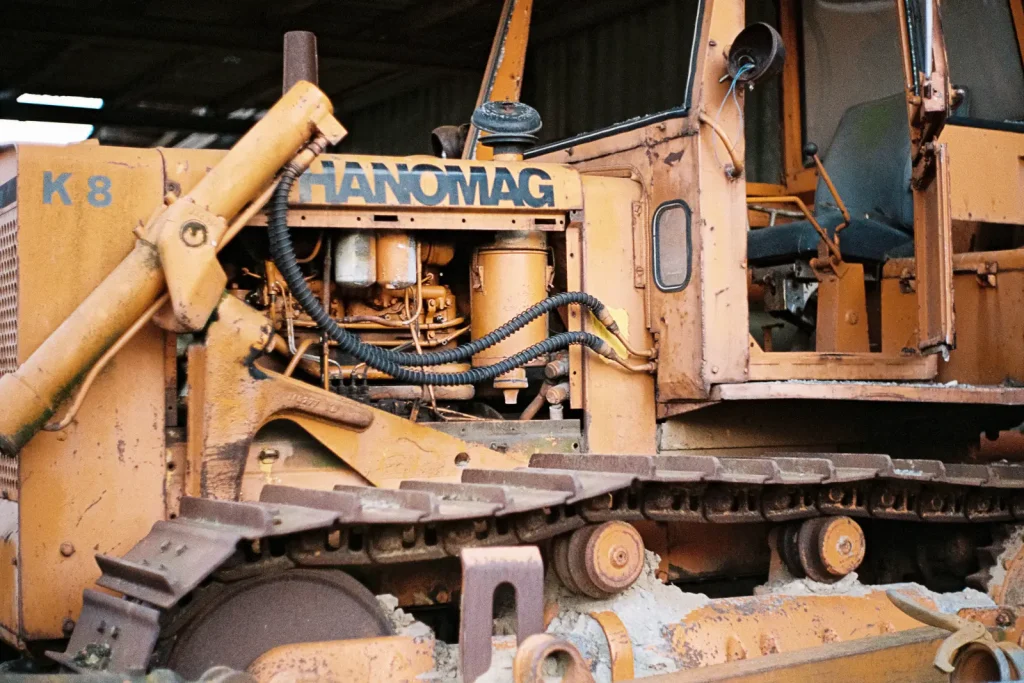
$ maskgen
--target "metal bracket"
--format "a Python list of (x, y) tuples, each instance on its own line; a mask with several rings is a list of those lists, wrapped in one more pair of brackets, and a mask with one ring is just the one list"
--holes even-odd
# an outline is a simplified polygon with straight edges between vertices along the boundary
[(49, 658), (79, 673), (110, 671), (129, 674), (145, 672), (159, 633), (159, 612), (149, 607), (88, 589), (83, 593), (83, 608), (65, 653), (47, 652)]
[(152, 231), (166, 278), (174, 319), (181, 329), (198, 330), (205, 326), (223, 294), (228, 279), (217, 259), (217, 242), (226, 229), (224, 219), (209, 212), (186, 198), (169, 206)]
[(515, 591), (517, 626), (516, 630), (517, 644), (521, 645), (531, 635), (543, 633), (543, 585), (544, 569), (539, 549), (535, 546), (520, 547), (468, 548), (461, 551), (462, 585), (460, 636), (460, 666), (463, 682), (472, 683), (491, 667), (494, 595), (499, 586), (510, 585)]
[[(951, 614), (946, 614), (931, 610), (891, 590), (885, 594), (893, 604), (908, 615), (926, 624), (949, 631), (951, 635), (942, 642), (932, 663), (941, 671), (952, 674), (951, 680), (958, 680), (955, 671), (970, 668), (977, 656), (988, 658), (999, 669), (999, 681), (1018, 680), (1021, 673), (1018, 663), (1024, 663), (1024, 650), (1011, 643), (997, 643), (983, 623)], [(967, 664), (964, 659), (972, 661)]]

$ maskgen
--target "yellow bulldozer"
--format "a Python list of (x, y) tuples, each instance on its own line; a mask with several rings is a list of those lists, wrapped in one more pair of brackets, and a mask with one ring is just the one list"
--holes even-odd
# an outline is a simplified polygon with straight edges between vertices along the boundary
[[(109, 680), (623, 681), (825, 680), (982, 681), (1024, 678), (1024, 463), (1024, 179), (1024, 9), (1019, 1), (894, 0), (885, 26), (863, 21), (858, 2), (806, 2), (779, 0), (773, 20), (748, 22), (740, 0), (688, 0), (693, 35), (678, 36), (688, 58), (674, 106), (564, 139), (537, 142), (543, 114), (520, 102), (532, 2), (506, 0), (471, 123), (435, 129), (433, 156), (362, 156), (332, 151), (347, 133), (316, 81), (309, 34), (289, 34), (284, 95), (229, 151), (26, 145), (0, 149), (0, 627), (7, 677), (62, 670)], [(776, 140), (785, 173), (768, 183), (749, 179), (759, 141)], [(778, 105), (777, 126), (743, 114), (753, 98), (770, 91)]]

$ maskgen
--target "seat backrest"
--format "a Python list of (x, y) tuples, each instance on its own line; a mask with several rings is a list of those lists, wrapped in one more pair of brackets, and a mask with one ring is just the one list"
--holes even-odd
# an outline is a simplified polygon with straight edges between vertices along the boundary
[[(911, 177), (910, 144), (905, 95), (901, 92), (895, 95), (859, 104), (847, 109), (840, 121), (824, 161), (825, 166), (840, 196), (853, 216), (871, 218), (908, 232), (913, 232), (913, 205), (910, 185)], [(819, 180), (815, 195), (816, 215), (836, 214), (837, 207), (823, 180)]]

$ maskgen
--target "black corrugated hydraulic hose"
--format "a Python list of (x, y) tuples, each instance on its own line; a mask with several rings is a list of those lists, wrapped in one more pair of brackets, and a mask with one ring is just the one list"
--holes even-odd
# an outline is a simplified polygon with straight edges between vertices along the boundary
[(572, 302), (589, 307), (600, 320), (614, 322), (604, 305), (594, 297), (582, 292), (571, 292), (555, 295), (533, 306), (482, 338), (449, 350), (424, 354), (394, 352), (366, 343), (337, 324), (309, 288), (297, 263), (287, 224), (288, 197), (298, 172), (287, 166), (268, 206), (268, 232), (272, 257), (298, 303), (317, 325), (343, 352), (399, 381), (444, 386), (480, 383), (506, 373), (540, 356), (580, 343), (607, 357), (614, 358), (614, 351), (609, 344), (598, 336), (585, 332), (567, 332), (556, 334), (496, 364), (456, 373), (433, 373), (411, 370), (404, 366), (430, 366), (463, 361), (503, 340), (547, 312)]

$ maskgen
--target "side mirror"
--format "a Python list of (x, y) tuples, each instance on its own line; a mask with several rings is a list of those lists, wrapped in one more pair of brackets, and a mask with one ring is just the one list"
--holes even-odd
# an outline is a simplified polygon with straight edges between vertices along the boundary
[(742, 83), (753, 83), (780, 73), (785, 59), (786, 53), (780, 33), (768, 24), (760, 22), (749, 25), (737, 35), (730, 48), (728, 58), (728, 72), (730, 77)]

